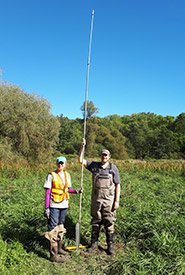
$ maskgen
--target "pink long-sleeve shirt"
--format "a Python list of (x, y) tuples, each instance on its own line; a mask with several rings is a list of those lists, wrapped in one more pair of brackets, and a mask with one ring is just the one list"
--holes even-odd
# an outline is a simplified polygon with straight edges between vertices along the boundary
[[(50, 199), (51, 189), (47, 188), (49, 189), (46, 189), (45, 198), (45, 208), (49, 208), (50, 204)], [(71, 193), (77, 193), (76, 189), (74, 189), (68, 188), (68, 192)]]

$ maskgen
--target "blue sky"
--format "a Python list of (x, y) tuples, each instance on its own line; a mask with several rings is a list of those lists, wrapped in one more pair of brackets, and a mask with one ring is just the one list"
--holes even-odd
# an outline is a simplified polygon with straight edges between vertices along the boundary
[(19, 86), (25, 91), (29, 93), (33, 92), (47, 99), (52, 104), (51, 113), (55, 115), (63, 115), (71, 119), (82, 118), (80, 108), (85, 98), (87, 64), (91, 17), (92, 8), (94, 10), (94, 20), (89, 81), (88, 100), (92, 100), (100, 110), (98, 116), (103, 117), (115, 114), (120, 116), (143, 112), (149, 112), (165, 116), (169, 115), (176, 116), (185, 111), (185, 0), (179, 0), (94, 0), (55, 0), (51, 1), (45, 0), (0, 0), (0, 67), (2, 71), (2, 80)]

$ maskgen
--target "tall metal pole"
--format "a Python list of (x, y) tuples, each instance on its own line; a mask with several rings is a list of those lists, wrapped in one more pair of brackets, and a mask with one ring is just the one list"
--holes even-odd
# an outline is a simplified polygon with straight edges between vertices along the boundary
[[(86, 129), (87, 111), (87, 107), (88, 89), (89, 76), (90, 60), (91, 48), (92, 38), (93, 26), (94, 14), (94, 10), (92, 10), (91, 23), (90, 37), (89, 44), (89, 49), (87, 67), (86, 85), (85, 101), (85, 105), (84, 120), (84, 131), (83, 136), (85, 140), (86, 134)], [(81, 218), (82, 200), (82, 193), (80, 193), (80, 198), (79, 213), (79, 217), (78, 222), (76, 225), (76, 245), (77, 251), (79, 250), (80, 240), (80, 232)], [(81, 176), (81, 188), (83, 188), (83, 174), (84, 168), (83, 164), (84, 158), (85, 149), (85, 145), (83, 146), (82, 155), (82, 159)]]

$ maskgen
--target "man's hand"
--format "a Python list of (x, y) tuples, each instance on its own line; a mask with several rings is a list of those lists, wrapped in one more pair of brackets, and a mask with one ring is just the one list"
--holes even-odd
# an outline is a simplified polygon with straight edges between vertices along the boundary
[(84, 137), (82, 140), (81, 147), (78, 159), (79, 163), (81, 163), (81, 165), (83, 160), (83, 165), (86, 167), (87, 163), (85, 159), (83, 159), (83, 155), (86, 143), (86, 141)]
[(44, 212), (44, 216), (48, 219), (50, 218), (50, 209), (48, 208), (46, 208)]
[(82, 140), (82, 145), (81, 143), (82, 147), (86, 145), (86, 141), (84, 137)]
[(117, 210), (119, 207), (119, 201), (115, 201), (114, 204), (114, 210)]

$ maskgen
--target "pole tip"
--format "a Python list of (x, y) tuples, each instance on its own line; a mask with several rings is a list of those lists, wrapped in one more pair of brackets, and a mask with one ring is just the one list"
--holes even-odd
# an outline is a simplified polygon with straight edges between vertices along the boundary
[(92, 11), (92, 15), (94, 15), (94, 8)]

